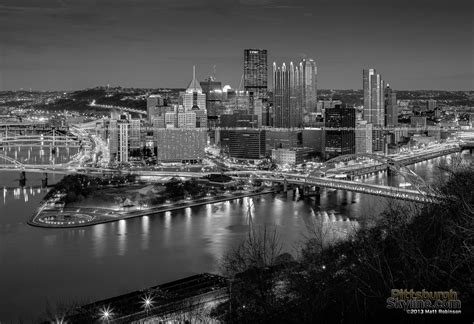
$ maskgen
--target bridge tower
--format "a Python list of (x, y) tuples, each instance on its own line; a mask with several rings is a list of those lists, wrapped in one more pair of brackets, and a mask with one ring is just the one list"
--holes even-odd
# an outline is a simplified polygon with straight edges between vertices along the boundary
[(26, 173), (25, 171), (21, 171), (20, 173), (19, 186), (21, 187), (25, 187), (26, 183)]
[(56, 152), (56, 148), (55, 144), (56, 136), (55, 128), (53, 128), (52, 131), (52, 141), (50, 145), (50, 151), (51, 155), (54, 155)]
[(43, 175), (43, 179), (41, 180), (42, 182), (42, 188), (46, 188), (48, 185), (48, 173), (45, 172)]

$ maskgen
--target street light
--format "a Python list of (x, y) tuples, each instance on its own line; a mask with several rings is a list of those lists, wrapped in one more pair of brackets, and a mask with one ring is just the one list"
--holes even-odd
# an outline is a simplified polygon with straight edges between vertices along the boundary
[(100, 310), (99, 314), (100, 318), (102, 321), (106, 321), (108, 322), (112, 316), (113, 315), (112, 308), (110, 308), (110, 306), (105, 307), (105, 306)]
[(152, 307), (154, 302), (152, 297), (149, 295), (145, 295), (142, 299), (142, 306), (145, 310), (147, 313)]

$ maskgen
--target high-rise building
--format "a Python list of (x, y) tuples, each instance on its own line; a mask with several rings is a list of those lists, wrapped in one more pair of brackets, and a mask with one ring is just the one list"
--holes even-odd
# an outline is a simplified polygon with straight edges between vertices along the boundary
[(166, 105), (164, 98), (163, 98), (159, 95), (150, 95), (147, 99), (147, 118), (149, 123), (152, 123), (153, 119), (158, 118), (165, 112), (167, 108)]
[(244, 88), (246, 92), (247, 90), (252, 97), (267, 98), (268, 84), (267, 80), (268, 78), (267, 50), (263, 49), (244, 49)]
[(355, 132), (355, 153), (357, 154), (368, 153), (372, 153), (372, 124), (368, 123), (364, 120), (359, 120), (361, 121), (357, 121)]
[(312, 59), (303, 59), (300, 63), (299, 67), (300, 73), (299, 72), (301, 89), (300, 91), (304, 122), (307, 126), (310, 123), (311, 115), (317, 113), (321, 113), (321, 110), (318, 111), (317, 98), (317, 67), (315, 61)]
[(259, 128), (260, 127), (263, 125), (263, 119), (264, 113), (263, 108), (264, 110), (264, 104), (262, 100), (263, 99), (258, 98), (253, 100), (253, 115), (257, 116), (258, 123), (257, 123)]
[(186, 111), (193, 110), (201, 110), (206, 111), (206, 96), (203, 91), (199, 83), (196, 78), (195, 72), (195, 68), (193, 65), (193, 78), (185, 92), (182, 94), (183, 106)]
[(133, 150), (142, 148), (141, 133), (141, 121), (138, 119), (130, 119), (132, 118), (128, 119), (129, 129), (129, 149)]
[(119, 115), (114, 115), (98, 124), (101, 138), (108, 143), (109, 157), (110, 161), (114, 161), (124, 163), (129, 161), (130, 151), (134, 150), (138, 150), (143, 146), (141, 133), (141, 120), (137, 119), (132, 119), (129, 114), (123, 114)]
[(129, 152), (129, 124), (128, 122), (125, 118), (121, 119), (123, 118), (119, 119), (117, 123), (118, 129), (118, 150), (116, 158), (118, 162), (124, 163), (128, 162)]
[(321, 158), (324, 158), (325, 152), (325, 132), (323, 128), (306, 128), (302, 130), (302, 144), (304, 147), (308, 147), (314, 150), (317, 155)]
[(376, 74), (375, 69), (363, 69), (363, 81), (364, 103), (364, 110), (363, 119), (375, 126), (384, 126), (384, 102), (385, 98), (383, 92), (383, 81), (380, 74)]
[(353, 154), (355, 153), (355, 108), (346, 108), (338, 105), (336, 108), (327, 109), (325, 113), (325, 125), (326, 129), (325, 140), (325, 146), (326, 160), (340, 155)]
[(201, 85), (202, 90), (206, 97), (206, 108), (208, 116), (217, 116), (221, 114), (222, 102), (222, 84), (220, 81), (216, 81), (213, 76), (209, 76), (208, 78), (200, 82), (200, 87)]
[(220, 130), (220, 139), (222, 148), (226, 152), (233, 158), (251, 160), (261, 159), (265, 157), (265, 130), (259, 129), (235, 129), (233, 130)]
[(387, 84), (385, 91), (385, 126), (390, 127), (396, 127), (398, 124), (398, 107), (397, 103), (396, 92), (390, 88), (389, 84)]
[(292, 62), (291, 62), (288, 68), (284, 62), (281, 67), (278, 67), (274, 61), (273, 66), (273, 97), (274, 121), (273, 126), (279, 128), (285, 128), (302, 127), (304, 124), (302, 107), (300, 99), (300, 73), (299, 68), (294, 66)]
[(376, 74), (375, 69), (363, 69), (363, 82), (364, 104), (363, 119), (373, 125), (373, 134), (372, 139), (373, 143), (372, 145), (373, 151), (382, 151), (384, 147), (383, 132), (381, 128), (385, 126), (385, 105), (384, 82), (380, 74)]

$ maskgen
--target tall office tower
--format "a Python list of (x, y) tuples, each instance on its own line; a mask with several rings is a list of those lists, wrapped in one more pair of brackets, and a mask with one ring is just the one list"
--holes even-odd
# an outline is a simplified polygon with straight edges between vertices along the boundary
[(396, 127), (398, 123), (398, 108), (396, 96), (396, 92), (390, 88), (389, 84), (388, 83), (385, 89), (385, 126), (390, 127)]
[(141, 128), (141, 123), (140, 119), (130, 119), (128, 120), (129, 126), (129, 149), (134, 150), (143, 148), (142, 147), (141, 137), (141, 133), (140, 126)]
[(364, 119), (356, 122), (355, 137), (355, 154), (372, 153), (372, 124), (368, 123)]
[(363, 82), (364, 104), (364, 114), (363, 119), (370, 123), (374, 125), (380, 126), (384, 126), (384, 101), (383, 86), (384, 82), (382, 79), (380, 74), (376, 74), (375, 69), (363, 69)]
[(273, 98), (274, 120), (273, 126), (279, 128), (284, 128), (301, 127), (303, 124), (303, 116), (301, 106), (298, 99), (299, 97), (299, 69), (290, 62), (289, 69), (284, 62), (281, 67), (278, 67), (274, 61), (273, 66)]
[(216, 81), (213, 76), (210, 76), (203, 81), (199, 82), (202, 90), (206, 97), (206, 108), (208, 116), (217, 116), (221, 114), (220, 110), (222, 106), (222, 84), (220, 81)]
[(242, 129), (220, 129), (220, 140), (222, 149), (232, 157), (238, 159), (253, 160), (265, 158), (265, 130), (257, 129), (244, 128)]
[(159, 95), (150, 95), (147, 99), (147, 114), (148, 122), (152, 122), (154, 118), (158, 118), (160, 116), (165, 112), (167, 108), (165, 105), (165, 100)]
[(317, 113), (321, 113), (321, 110), (318, 111), (317, 98), (317, 67), (315, 61), (312, 59), (304, 59), (299, 63), (300, 77), (300, 88), (301, 101), (303, 112), (304, 121), (307, 126), (310, 123), (312, 115)]
[(363, 69), (363, 82), (364, 104), (364, 108), (363, 119), (372, 124), (373, 128), (372, 144), (373, 151), (379, 151), (383, 150), (383, 132), (381, 129), (385, 124), (385, 107), (384, 82), (380, 74), (376, 74), (375, 69)]
[(263, 114), (263, 103), (262, 99), (254, 99), (253, 106), (253, 115), (257, 116), (258, 123), (258, 127), (260, 127), (262, 126)]
[(128, 121), (125, 116), (121, 117), (122, 118), (117, 121), (118, 129), (118, 150), (116, 158), (117, 158), (117, 161), (123, 163), (128, 162), (129, 152), (129, 125)]
[(326, 160), (340, 155), (353, 154), (355, 153), (355, 108), (345, 108), (337, 104), (336, 108), (328, 109), (325, 112), (325, 125), (326, 129), (325, 140), (325, 150)]
[(110, 118), (106, 123), (106, 133), (105, 138), (108, 144), (109, 153), (110, 161), (115, 161), (118, 153), (119, 140), (117, 119)]
[(301, 100), (300, 77), (300, 72), (299, 67), (294, 65), (293, 62), (290, 62), (289, 71), (289, 91), (290, 99), (290, 127), (302, 127), (304, 124), (304, 116), (302, 107), (303, 107)]
[(195, 71), (195, 67), (193, 65), (193, 78), (189, 85), (187, 89), (182, 95), (183, 104), (186, 111), (195, 110), (206, 110), (206, 96), (203, 91), (199, 83), (196, 79)]
[(263, 49), (244, 49), (244, 87), (245, 91), (248, 91), (251, 96), (259, 98), (267, 98), (267, 75), (268, 71), (267, 60), (267, 50)]

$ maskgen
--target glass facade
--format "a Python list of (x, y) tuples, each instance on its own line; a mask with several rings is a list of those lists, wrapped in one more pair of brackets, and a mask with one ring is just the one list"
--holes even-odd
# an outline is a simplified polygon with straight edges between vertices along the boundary
[(273, 63), (273, 97), (274, 119), (273, 126), (279, 128), (285, 128), (302, 127), (304, 123), (303, 118), (304, 119), (301, 101), (300, 78), (300, 73), (299, 68), (291, 63), (288, 68), (284, 62), (281, 67), (277, 67), (276, 63)]
[(268, 78), (267, 50), (263, 49), (244, 49), (244, 89), (255, 97), (266, 98), (267, 94)]
[(385, 126), (385, 97), (384, 93), (385, 83), (380, 74), (376, 74), (375, 69), (363, 69), (363, 81), (364, 103), (364, 110), (363, 119), (373, 125), (372, 140), (373, 142), (372, 151), (379, 151), (383, 150), (383, 132), (378, 128)]
[(300, 73), (301, 95), (301, 103), (303, 107), (303, 115), (306, 126), (310, 121), (309, 117), (311, 113), (321, 113), (321, 111), (317, 109), (317, 69), (315, 61), (312, 59), (303, 59), (300, 63)]
[(325, 125), (326, 129), (325, 140), (325, 149), (326, 159), (330, 159), (340, 155), (353, 154), (355, 153), (355, 108), (344, 108), (337, 106), (338, 107), (326, 110), (325, 115)]

